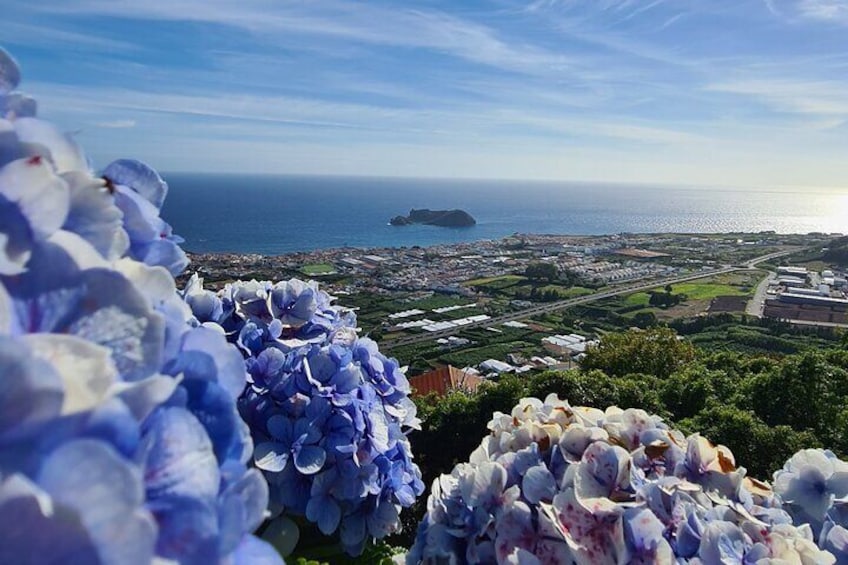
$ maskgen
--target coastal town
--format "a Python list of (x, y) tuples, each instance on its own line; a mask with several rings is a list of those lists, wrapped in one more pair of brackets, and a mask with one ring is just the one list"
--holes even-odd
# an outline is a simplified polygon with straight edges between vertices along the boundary
[(822, 250), (832, 236), (822, 234), (788, 235), (760, 234), (622, 234), (599, 236), (566, 236), (518, 234), (499, 240), (436, 246), (367, 249), (343, 248), (270, 256), (217, 253), (192, 255), (193, 269), (212, 287), (220, 287), (233, 279), (279, 280), (294, 277), (316, 280), (343, 305), (356, 309), (361, 330), (410, 367), (411, 377), (439, 371), (443, 378), (495, 378), (505, 372), (517, 373), (578, 365), (588, 349), (600, 343), (605, 332), (715, 314), (764, 319), (790, 320), (797, 324), (839, 327), (848, 323), (845, 273), (805, 259), (816, 250)]
[(534, 262), (544, 262), (589, 282), (606, 284), (713, 268), (717, 265), (738, 261), (787, 246), (802, 245), (824, 240), (823, 236), (780, 236), (770, 233), (759, 234), (695, 235), (661, 234), (627, 234), (596, 236), (528, 235), (517, 234), (501, 239), (425, 247), (374, 248), (370, 249), (347, 248), (325, 249), (274, 256), (253, 254), (215, 253), (191, 254), (195, 270), (214, 286), (239, 278), (279, 278), (286, 275), (311, 277), (328, 281), (333, 290), (351, 292), (366, 290), (377, 293), (429, 291), (443, 293), (470, 294), (465, 282), (522, 272)]

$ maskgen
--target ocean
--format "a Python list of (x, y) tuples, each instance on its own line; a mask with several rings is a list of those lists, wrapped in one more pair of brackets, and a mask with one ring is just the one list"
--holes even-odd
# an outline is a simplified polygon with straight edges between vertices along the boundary
[[(726, 188), (660, 186), (565, 182), (419, 179), (171, 173), (163, 175), (171, 187), (162, 215), (186, 241), (183, 248), (196, 252), (225, 252), (275, 254), (345, 246), (378, 247), (422, 246), (499, 238), (515, 233), (586, 234), (681, 232), (703, 233), (775, 231), (779, 233), (848, 232), (848, 190), (791, 188), (735, 190)], [(469, 228), (448, 228), (429, 226), (389, 226), (388, 221), (396, 215), (406, 215), (411, 208), (463, 208), (477, 220), (477, 225)]]

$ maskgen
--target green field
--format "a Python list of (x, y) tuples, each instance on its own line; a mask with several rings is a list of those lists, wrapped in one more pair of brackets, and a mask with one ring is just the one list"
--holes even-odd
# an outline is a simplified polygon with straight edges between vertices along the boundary
[(304, 274), (308, 276), (318, 276), (323, 275), (332, 274), (336, 272), (335, 268), (331, 265), (327, 264), (308, 264), (301, 267), (300, 271)]
[[(746, 296), (751, 294), (751, 291), (745, 290), (741, 287), (729, 284), (708, 282), (690, 282), (673, 285), (672, 290), (674, 294), (685, 294), (687, 301), (698, 300), (711, 300), (719, 296)], [(650, 298), (649, 292), (639, 292), (625, 297), (623, 302), (627, 306), (648, 306)], [(663, 292), (664, 288), (656, 288), (655, 292)]]
[(733, 285), (717, 283), (703, 283), (693, 282), (680, 284), (673, 287), (673, 292), (685, 294), (690, 300), (709, 300), (719, 296), (744, 296), (751, 293), (744, 290), (737, 286)]
[(537, 292), (542, 293), (548, 291), (552, 291), (556, 293), (559, 299), (565, 299), (574, 298), (595, 293), (592, 289), (577, 286), (568, 288), (558, 285), (545, 285), (547, 286), (538, 287)]
[(471, 287), (483, 292), (490, 296), (497, 296), (507, 299), (539, 300), (544, 296), (546, 301), (567, 299), (582, 296), (594, 292), (593, 290), (583, 287), (554, 283), (544, 284), (537, 281), (532, 281), (526, 277), (518, 275), (504, 275), (502, 276), (475, 279), (463, 283), (464, 286)]
[(627, 295), (623, 300), (624, 305), (629, 306), (648, 306), (650, 297), (649, 293), (645, 292), (638, 292), (638, 293)]
[(465, 286), (490, 286), (494, 288), (502, 288), (516, 284), (527, 279), (525, 277), (517, 275), (504, 275), (502, 276), (492, 277), (475, 279), (467, 281), (462, 284)]

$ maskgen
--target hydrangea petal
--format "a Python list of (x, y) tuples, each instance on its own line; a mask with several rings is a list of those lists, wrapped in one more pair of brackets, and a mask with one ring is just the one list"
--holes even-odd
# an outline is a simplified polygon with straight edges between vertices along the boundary
[(33, 334), (24, 337), (23, 341), (29, 346), (34, 356), (47, 362), (58, 371), (65, 392), (61, 413), (66, 414), (87, 411), (96, 407), (110, 392), (111, 387), (118, 381), (119, 375), (111, 359), (111, 352), (104, 347), (97, 345), (74, 336), (54, 334)]
[(99, 555), (104, 562), (125, 563), (146, 563), (150, 561), (156, 533), (156, 528), (150, 515), (140, 507), (144, 499), (144, 494), (141, 478), (137, 471), (101, 442), (90, 440), (78, 440), (66, 444), (56, 450), (46, 461), (40, 472), (39, 483), (59, 503), (74, 509), (78, 512), (90, 535), (97, 542)]
[(272, 545), (253, 536), (245, 536), (232, 555), (233, 565), (284, 565), (282, 558)]
[(21, 92), (12, 92), (4, 96), (0, 95), (0, 116), (6, 115), (13, 117), (35, 117), (37, 113), (37, 103), (35, 99)]
[(155, 375), (132, 383), (119, 383), (113, 386), (112, 393), (120, 397), (130, 410), (135, 418), (140, 422), (144, 421), (153, 410), (171, 397), (179, 384), (179, 380), (171, 377), (159, 375)]
[(286, 445), (274, 442), (263, 442), (256, 445), (254, 451), (254, 461), (257, 467), (263, 470), (271, 472), (280, 472), (284, 470), (288, 462), (290, 454)]
[(144, 426), (140, 458), (144, 468), (145, 486), (150, 501), (176, 499), (214, 500), (218, 494), (220, 475), (212, 444), (201, 423), (186, 409), (175, 407), (158, 408), (147, 420)]
[(332, 535), (338, 527), (341, 517), (341, 510), (338, 504), (332, 498), (326, 497), (311, 497), (307, 505), (306, 512), (306, 518), (317, 524), (322, 533), (326, 535)]
[(380, 539), (389, 535), (397, 531), (399, 527), (399, 508), (387, 500), (379, 500), (375, 511), (369, 514), (366, 520), (368, 532), (371, 536)]
[(43, 563), (98, 563), (101, 559), (95, 541), (88, 533), (85, 525), (75, 511), (60, 505), (55, 506), (48, 494), (22, 475), (10, 475), (0, 480), (0, 562), (24, 565), (39, 565)]
[(312, 445), (307, 445), (300, 448), (295, 455), (294, 462), (297, 470), (306, 475), (314, 474), (321, 470), (326, 460), (326, 451), (320, 447)]
[(34, 238), (28, 223), (17, 207), (0, 199), (0, 224), (6, 232), (0, 232), (0, 275), (15, 275), (25, 272), (31, 257)]
[(96, 268), (109, 269), (109, 264), (97, 250), (87, 241), (75, 233), (62, 229), (51, 234), (47, 241), (52, 246), (66, 255), (69, 260), (80, 270), (84, 270)]
[(11, 162), (0, 170), (0, 196), (18, 205), (30, 224), (31, 229), (41, 238), (45, 238), (60, 228), (64, 224), (70, 209), (70, 192), (66, 182), (54, 173), (46, 161), (38, 157), (32, 157)]
[[(3, 118), (5, 114), (0, 106), (0, 168), (14, 161), (24, 158), (26, 155), (24, 148), (20, 143), (16, 133), (12, 122)], [(0, 104), (2, 104), (3, 97), (0, 95)]]
[(16, 88), (20, 82), (21, 76), (20, 67), (12, 56), (4, 49), (0, 47), (0, 95), (7, 94)]
[(50, 161), (58, 174), (74, 171), (88, 171), (88, 164), (79, 145), (68, 135), (62, 132), (48, 122), (32, 117), (20, 117), (15, 122), (15, 128), (21, 142), (29, 144), (35, 148), (36, 154)]
[(155, 207), (161, 209), (168, 192), (168, 185), (159, 175), (156, 171), (146, 164), (140, 161), (129, 159), (120, 159), (111, 163), (102, 171), (102, 175), (107, 178), (115, 184), (127, 186), (137, 192)]
[(9, 435), (31, 423), (42, 421), (58, 416), (61, 410), (64, 395), (61, 379), (51, 366), (42, 360), (32, 357), (26, 347), (10, 338), (0, 336), (0, 372), (3, 376), (0, 380), (0, 438)]
[(543, 464), (529, 468), (525, 473), (522, 483), (522, 488), (525, 498), (532, 504), (537, 504), (542, 501), (550, 502), (556, 493), (556, 483), (553, 475)]
[(261, 473), (256, 469), (250, 469), (237, 480), (228, 486), (222, 496), (219, 505), (220, 552), (226, 554), (234, 550), (245, 535), (250, 533), (257, 529), (263, 521), (266, 509), (268, 497), (268, 485)]
[(69, 213), (63, 225), (64, 229), (75, 233), (86, 240), (107, 260), (113, 261), (123, 256), (129, 248), (129, 237), (122, 225), (123, 214), (115, 204), (112, 195), (107, 191), (105, 180), (94, 178), (84, 171), (72, 171), (62, 176), (69, 186), (70, 202)]

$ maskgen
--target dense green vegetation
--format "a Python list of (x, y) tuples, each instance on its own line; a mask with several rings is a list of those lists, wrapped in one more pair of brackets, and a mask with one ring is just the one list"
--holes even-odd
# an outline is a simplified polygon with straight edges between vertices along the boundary
[(542, 302), (560, 300), (588, 294), (597, 290), (598, 285), (593, 285), (586, 281), (571, 276), (566, 272), (559, 272), (554, 264), (542, 262), (529, 264), (522, 275), (506, 275), (497, 277), (483, 278), (467, 281), (463, 285), (494, 299), (507, 300), (529, 300)]
[(549, 282), (555, 282), (559, 276), (558, 268), (553, 263), (543, 262), (538, 262), (536, 263), (532, 263), (526, 267), (525, 274), (526, 277), (531, 280), (545, 280)]
[(835, 239), (831, 242), (823, 255), (823, 260), (827, 262), (836, 264), (842, 266), (848, 266), (848, 236)]

